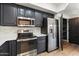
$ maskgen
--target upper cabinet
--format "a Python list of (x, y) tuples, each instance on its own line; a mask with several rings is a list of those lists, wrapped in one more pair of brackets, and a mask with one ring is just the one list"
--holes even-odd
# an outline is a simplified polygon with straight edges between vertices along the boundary
[(47, 18), (48, 16), (48, 14), (47, 13), (43, 13), (43, 18)]
[[(0, 5), (0, 16), (1, 14), (1, 3)], [(0, 17), (0, 26), (1, 24), (1, 15)]]
[(1, 15), (3, 15), (1, 20), (2, 24), (0, 25), (8, 25), (6, 26), (10, 25), (8, 26), (16, 25), (17, 12), (17, 9), (15, 5), (13, 4), (3, 4), (2, 10), (3, 14)]
[[(0, 21), (0, 25), (9, 26), (13, 26), (18, 25), (16, 23), (17, 17), (21, 17), (34, 18), (35, 20), (35, 25), (36, 27), (40, 27), (43, 26), (43, 18), (52, 17), (53, 17), (53, 15), (46, 13), (46, 14), (40, 11), (33, 9), (22, 6), (14, 4), (3, 3), (5, 4), (0, 4), (0, 16), (1, 14)], [(44, 14), (46, 15), (43, 15)]]
[(53, 14), (49, 14), (48, 12), (48, 17), (50, 18), (54, 18), (54, 15)]
[(34, 10), (27, 8), (21, 6), (21, 8), (19, 5), (18, 10), (18, 17), (24, 17), (31, 18), (35, 18), (35, 14)]
[(25, 10), (25, 17), (31, 18), (35, 18), (35, 11), (31, 9), (27, 8)]
[(35, 11), (35, 26), (37, 27), (41, 27), (42, 25), (43, 17), (41, 12), (37, 11)]
[(19, 17), (24, 17), (25, 13), (25, 8), (18, 6), (18, 10), (17, 15)]
[(42, 27), (47, 27), (47, 22), (48, 14), (47, 13), (43, 13), (43, 23)]

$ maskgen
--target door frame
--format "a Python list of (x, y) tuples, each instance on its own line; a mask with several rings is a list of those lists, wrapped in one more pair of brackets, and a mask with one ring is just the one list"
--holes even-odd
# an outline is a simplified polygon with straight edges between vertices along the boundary
[(58, 21), (59, 29), (59, 48), (62, 52), (63, 50), (63, 14), (62, 14)]

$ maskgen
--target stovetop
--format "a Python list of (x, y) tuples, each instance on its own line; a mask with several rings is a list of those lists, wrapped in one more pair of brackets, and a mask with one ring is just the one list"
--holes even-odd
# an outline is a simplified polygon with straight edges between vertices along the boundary
[(27, 33), (18, 33), (18, 39), (24, 39), (31, 38), (35, 38), (37, 36), (32, 35), (34, 34), (29, 32)]
[(26, 39), (37, 38), (37, 36), (31, 36), (29, 37), (18, 37), (19, 41), (21, 39)]

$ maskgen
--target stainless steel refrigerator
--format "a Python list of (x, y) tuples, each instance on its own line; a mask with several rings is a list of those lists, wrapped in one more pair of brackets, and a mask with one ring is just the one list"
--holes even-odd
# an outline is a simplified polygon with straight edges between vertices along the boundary
[(56, 24), (56, 20), (52, 18), (48, 18), (47, 20), (47, 24), (48, 34), (48, 52), (52, 51), (53, 50), (57, 49), (57, 36), (56, 38), (57, 32), (57, 31), (56, 27), (57, 29)]

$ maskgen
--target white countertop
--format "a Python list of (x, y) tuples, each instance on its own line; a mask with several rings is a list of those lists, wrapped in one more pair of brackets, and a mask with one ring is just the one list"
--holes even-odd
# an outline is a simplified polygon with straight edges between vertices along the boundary
[(36, 34), (34, 35), (38, 37), (43, 36), (48, 36), (45, 34)]

